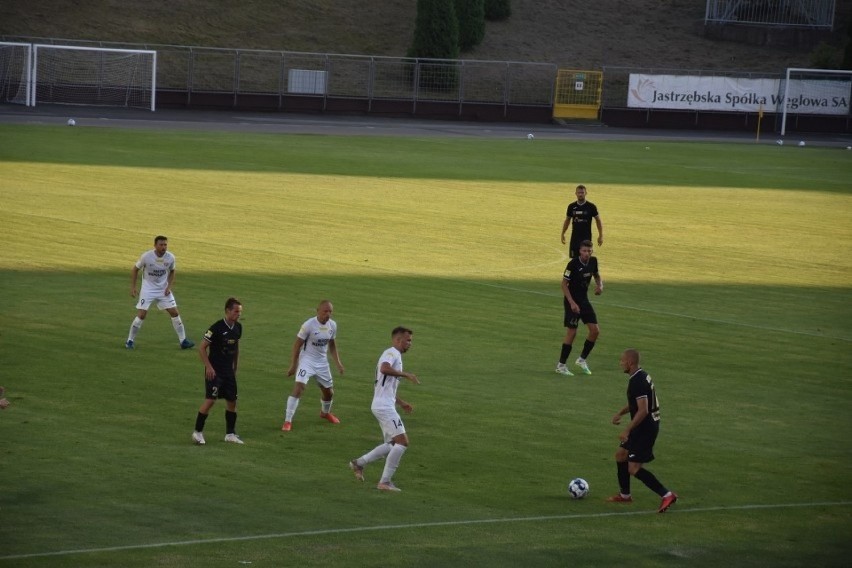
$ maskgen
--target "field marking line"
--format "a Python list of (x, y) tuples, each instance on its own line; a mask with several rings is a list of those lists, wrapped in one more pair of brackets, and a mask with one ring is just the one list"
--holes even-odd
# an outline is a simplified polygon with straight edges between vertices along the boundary
[[(614, 303), (601, 302), (600, 305), (679, 318), (696, 320), (697, 321), (715, 323), (773, 332), (786, 333), (826, 339), (832, 339), (852, 343), (852, 338), (848, 337), (829, 335), (812, 332), (772, 327), (696, 316), (692, 315), (655, 309), (644, 308)], [(558, 298), (560, 294), (544, 292), (509, 286), (482, 282), (466, 281), (471, 284), (549, 297)]]
[[(380, 525), (335, 529), (327, 529), (235, 537), (224, 537), (134, 545), (70, 550), (1, 556), (0, 561), (44, 557), (67, 556), (71, 555), (148, 549), (190, 545), (291, 538), (309, 536), (319, 536), (362, 532), (456, 526), (521, 522), (552, 521), (590, 519), (614, 517), (624, 517), (659, 514), (653, 510), (626, 511), (598, 513), (559, 515), (450, 521), (441, 521), (392, 525)], [(689, 509), (671, 509), (665, 514), (709, 513), (723, 511), (769, 510), (778, 509), (852, 506), (852, 501), (839, 501), (833, 502), (791, 503), (704, 507)]]

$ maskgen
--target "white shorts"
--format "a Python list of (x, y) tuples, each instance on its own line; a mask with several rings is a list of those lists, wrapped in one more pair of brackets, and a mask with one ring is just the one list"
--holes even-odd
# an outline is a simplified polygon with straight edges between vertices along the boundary
[(309, 361), (303, 361), (300, 359), (295, 378), (296, 382), (307, 384), (311, 377), (316, 377), (318, 383), (325, 388), (333, 388), (333, 381), (330, 370), (330, 367), (327, 361), (323, 364)]
[(383, 434), (384, 441), (387, 443), (397, 436), (407, 434), (402, 420), (395, 408), (380, 408), (371, 410), (380, 424)]
[(147, 311), (151, 306), (156, 304), (160, 311), (177, 307), (176, 300), (173, 294), (170, 293), (166, 296), (162, 296), (158, 294), (152, 294), (148, 293), (144, 294), (140, 294), (136, 307), (138, 309)]

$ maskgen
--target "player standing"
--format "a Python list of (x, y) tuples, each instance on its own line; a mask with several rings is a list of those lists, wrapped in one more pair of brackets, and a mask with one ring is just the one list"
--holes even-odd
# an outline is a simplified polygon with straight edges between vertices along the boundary
[(566, 243), (565, 234), (573, 221), (569, 250), (569, 254), (571, 258), (578, 256), (581, 243), (586, 240), (592, 241), (591, 219), (594, 219), (597, 226), (598, 236), (597, 244), (601, 247), (603, 243), (603, 231), (602, 222), (596, 206), (592, 203), (586, 200), (587, 191), (585, 186), (581, 184), (576, 187), (575, 193), (577, 200), (569, 205), (566, 211), (566, 217), (563, 223), (561, 238), (562, 245)]
[(242, 312), (242, 304), (235, 298), (231, 297), (225, 303), (225, 318), (212, 324), (205, 334), (199, 353), (205, 368), (205, 399), (199, 409), (196, 419), (195, 430), (192, 435), (192, 440), (199, 445), (205, 444), (203, 430), (210, 410), (217, 399), (224, 399), (226, 403), (225, 419), (226, 423), (226, 442), (240, 444), (244, 443), (235, 432), (237, 416), (236, 407), (238, 395), (236, 376), (239, 354), (239, 343), (242, 333), (242, 326), (239, 322)]
[(333, 304), (327, 300), (322, 300), (317, 308), (317, 315), (303, 323), (292, 348), (291, 363), (286, 376), (295, 376), (294, 388), (286, 403), (285, 418), (281, 431), (291, 431), (292, 421), (307, 383), (311, 377), (315, 377), (321, 390), (321, 410), (320, 417), (334, 424), (341, 422), (331, 411), (334, 393), (333, 382), (327, 355), (331, 355), (341, 375), (346, 371), (341, 363), (336, 343), (337, 325), (331, 318), (333, 311)]
[(580, 320), (584, 322), (588, 328), (588, 335), (579, 358), (575, 362), (584, 374), (591, 375), (586, 359), (594, 347), (599, 334), (599, 329), (596, 314), (588, 298), (588, 290), (591, 279), (595, 281), (594, 294), (601, 295), (603, 288), (603, 283), (599, 273), (597, 257), (592, 256), (592, 242), (586, 239), (580, 246), (578, 255), (569, 261), (563, 275), (562, 283), (564, 314), (564, 323), (566, 331), (556, 372), (565, 375), (573, 375), (565, 364), (570, 354)]
[(184, 326), (178, 310), (175, 298), (172, 291), (175, 275), (175, 256), (167, 250), (168, 244), (168, 238), (161, 235), (154, 238), (154, 249), (144, 252), (134, 266), (131, 273), (131, 297), (137, 297), (137, 281), (139, 270), (143, 273), (141, 290), (138, 294), (137, 315), (132, 322), (125, 345), (127, 349), (134, 349), (135, 339), (147, 315), (149, 307), (156, 304), (160, 310), (165, 310), (169, 313), (173, 327), (178, 337), (181, 349), (188, 349), (196, 345), (191, 340), (187, 339)]
[(620, 365), (624, 373), (629, 375), (627, 394), (628, 403), (612, 417), (612, 423), (618, 425), (623, 415), (630, 413), (631, 420), (619, 437), (620, 446), (615, 455), (620, 493), (607, 499), (610, 502), (631, 503), (632, 499), (630, 491), (630, 476), (634, 476), (662, 498), (658, 512), (663, 513), (678, 500), (678, 496), (664, 487), (656, 477), (642, 466), (654, 460), (653, 448), (659, 432), (660, 416), (660, 409), (652, 377), (640, 367), (640, 353), (634, 349), (628, 349), (621, 354)]
[(411, 347), (413, 331), (400, 325), (392, 330), (392, 346), (384, 351), (377, 364), (373, 398), (371, 409), (382, 429), (384, 442), (359, 458), (350, 461), (350, 467), (358, 480), (364, 481), (363, 470), (367, 464), (386, 457), (384, 469), (378, 486), (379, 490), (397, 492), (401, 490), (393, 484), (392, 478), (409, 443), (404, 424), (396, 409), (397, 404), (407, 413), (412, 413), (413, 407), (396, 395), (402, 376), (415, 384), (421, 384), (416, 374), (403, 371), (402, 354), (408, 351)]

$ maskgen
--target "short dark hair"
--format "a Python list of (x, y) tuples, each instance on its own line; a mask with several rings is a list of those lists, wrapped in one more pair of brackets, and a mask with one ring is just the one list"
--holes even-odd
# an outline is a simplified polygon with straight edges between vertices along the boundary
[(398, 335), (407, 333), (408, 334), (413, 334), (412, 330), (403, 326), (396, 326), (392, 331), (391, 335), (394, 337)]
[(581, 189), (585, 190), (586, 189), (585, 185), (581, 184), (577, 185), (576, 189)]
[(580, 248), (583, 247), (593, 248), (593, 244), (591, 240), (582, 240), (580, 244)]
[(163, 241), (167, 241), (168, 239), (167, 237), (162, 235), (159, 235), (154, 238), (154, 244), (156, 245), (158, 242)]
[(225, 310), (231, 310), (233, 307), (238, 305), (241, 306), (242, 304), (239, 300), (233, 297), (229, 297), (231, 298), (228, 298), (225, 304)]

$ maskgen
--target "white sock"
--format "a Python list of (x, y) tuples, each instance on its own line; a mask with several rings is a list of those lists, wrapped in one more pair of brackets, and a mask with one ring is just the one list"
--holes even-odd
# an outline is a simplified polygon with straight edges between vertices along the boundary
[(323, 400), (321, 401), (322, 409), (322, 413), (327, 415), (330, 411), (332, 404), (333, 399), (328, 401)]
[(285, 416), (285, 422), (292, 422), (293, 417), (300, 402), (300, 398), (294, 398), (293, 396), (289, 396), (287, 400)]
[(387, 456), (391, 450), (391, 445), (387, 443), (383, 443), (364, 455), (357, 459), (356, 462), (360, 467), (383, 458)]
[(185, 330), (180, 316), (176, 316), (171, 319), (172, 324), (178, 336), (180, 342), (183, 342), (186, 338)]
[(403, 454), (404, 454), (408, 447), (400, 444), (394, 444), (386, 459), (383, 473), (380, 482), (382, 483), (386, 483), (391, 481), (394, 474), (398, 467)]
[(128, 341), (134, 341), (144, 321), (138, 318), (138, 316), (134, 318), (134, 319), (131, 325), (128, 337)]

